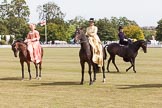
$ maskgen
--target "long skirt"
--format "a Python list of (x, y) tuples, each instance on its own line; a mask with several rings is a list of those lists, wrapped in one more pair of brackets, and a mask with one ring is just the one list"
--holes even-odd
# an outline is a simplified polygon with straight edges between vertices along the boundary
[(91, 46), (92, 46), (93, 52), (92, 50), (93, 54), (92, 61), (97, 64), (98, 64), (98, 67), (102, 67), (103, 65), (103, 52), (101, 43), (99, 41), (92, 37), (89, 37), (89, 41)]
[(28, 50), (30, 54), (31, 60), (32, 62), (37, 63), (41, 62), (42, 61), (42, 57), (41, 54), (42, 56), (41, 46), (39, 42), (40, 41), (37, 41), (33, 42), (29, 42), (28, 45)]

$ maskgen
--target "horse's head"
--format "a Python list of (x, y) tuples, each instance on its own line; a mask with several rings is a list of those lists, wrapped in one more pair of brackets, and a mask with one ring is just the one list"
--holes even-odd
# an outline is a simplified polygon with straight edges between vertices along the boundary
[(18, 46), (16, 41), (14, 42), (13, 43), (11, 46), (13, 52), (15, 57), (17, 57), (18, 50)]
[(83, 29), (81, 28), (77, 28), (75, 32), (74, 40), (74, 44), (75, 43), (82, 39), (82, 37), (84, 34)]
[(20, 51), (25, 55), (23, 56), (27, 57), (27, 48), (26, 44), (22, 41), (17, 40), (15, 41), (14, 41), (12, 45), (11, 44), (12, 50), (13, 52), (15, 57), (17, 57), (17, 53)]
[(145, 54), (146, 52), (147, 54), (147, 42), (143, 40), (139, 41), (141, 42), (141, 46)]

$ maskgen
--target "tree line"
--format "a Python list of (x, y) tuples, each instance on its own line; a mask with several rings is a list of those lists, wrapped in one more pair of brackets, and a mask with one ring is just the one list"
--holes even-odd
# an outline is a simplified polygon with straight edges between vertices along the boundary
[[(77, 27), (81, 27), (85, 29), (88, 25), (88, 20), (80, 16), (77, 16), (73, 19), (66, 21), (65, 20), (65, 15), (61, 10), (59, 6), (53, 2), (49, 2), (44, 4), (37, 7), (37, 12), (39, 13), (39, 17), (40, 21), (42, 20), (46, 20), (47, 28), (47, 40), (50, 41), (57, 40), (61, 40), (69, 42), (74, 36), (74, 33)], [(162, 19), (158, 22), (158, 26), (155, 28), (151, 30), (144, 28), (139, 27), (137, 23), (134, 21), (130, 20), (125, 17), (121, 17), (117, 18), (118, 17), (112, 17), (109, 19), (105, 17), (97, 20), (95, 20), (95, 24), (98, 28), (98, 34), (101, 40), (103, 41), (107, 41), (107, 40), (111, 41), (118, 40), (118, 28), (121, 24), (124, 28), (124, 32), (127, 37), (139, 40), (140, 39), (151, 39), (152, 35), (156, 36), (156, 39), (161, 40), (162, 40)], [(3, 0), (5, 1), (0, 4), (0, 33), (2, 40), (5, 40), (5, 36), (4, 38), (3, 35), (14, 35), (16, 39), (20, 38), (25, 39), (26, 36), (29, 30), (28, 26), (30, 11), (29, 6), (27, 5), (25, 0), (12, 0), (11, 3), (7, 3), (7, 0)], [(36, 29), (40, 32), (41, 40), (43, 43), (45, 40), (45, 32), (44, 29), (46, 28), (39, 23), (37, 24), (36, 25)], [(12, 38), (10, 41), (12, 42)]]

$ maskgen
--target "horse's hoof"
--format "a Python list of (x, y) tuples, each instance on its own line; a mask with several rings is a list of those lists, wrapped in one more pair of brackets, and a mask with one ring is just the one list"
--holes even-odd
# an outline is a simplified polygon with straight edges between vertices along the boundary
[(38, 77), (34, 78), (38, 80), (40, 78)]
[(38, 77), (38, 80), (41, 80), (41, 77)]
[(80, 85), (83, 85), (83, 82), (81, 82)]
[(92, 85), (93, 83), (94, 82), (90, 82), (89, 85)]
[(89, 85), (93, 85), (93, 83), (89, 83)]
[(105, 77), (103, 80), (103, 83), (107, 82), (106, 81)]
[(24, 79), (21, 79), (21, 81), (24, 81)]
[(136, 73), (136, 71), (133, 72)]
[(126, 69), (126, 72), (128, 72), (128, 69)]
[(95, 82), (97, 80), (95, 79), (92, 81)]

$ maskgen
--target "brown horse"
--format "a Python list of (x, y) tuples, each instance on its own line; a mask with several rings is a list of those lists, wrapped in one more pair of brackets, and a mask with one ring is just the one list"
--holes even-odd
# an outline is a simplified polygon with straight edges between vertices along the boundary
[[(27, 64), (29, 75), (29, 80), (31, 80), (30, 65), (31, 59), (29, 53), (29, 51), (27, 49), (27, 44), (20, 40), (18, 40), (14, 41), (14, 43), (10, 46), (12, 46), (12, 50), (14, 54), (15, 57), (17, 57), (17, 53), (19, 52), (20, 64), (21, 64), (22, 72), (22, 80), (24, 80), (24, 62), (28, 63)], [(34, 63), (36, 70), (36, 79), (40, 79), (41, 77), (42, 62), (42, 61), (38, 63)], [(43, 58), (43, 47), (42, 49), (42, 54), (41, 54)], [(38, 73), (38, 66), (39, 68), (39, 76)]]
[[(95, 64), (92, 60), (92, 55), (93, 57), (92, 52), (92, 47), (91, 47), (88, 39), (83, 31), (84, 30), (77, 28), (79, 29), (76, 29), (75, 33), (74, 42), (78, 41), (79, 40), (80, 40), (81, 48), (79, 54), (81, 67), (82, 69), (82, 74), (81, 83), (79, 84), (83, 84), (84, 78), (85, 61), (86, 62), (88, 63), (89, 70), (88, 71), (90, 77), (90, 81), (89, 85), (93, 84), (93, 81), (97, 80), (96, 79), (96, 72), (98, 72), (98, 68), (97, 64)], [(103, 68), (102, 66), (103, 74), (103, 82), (105, 82), (105, 72), (104, 61), (103, 63)], [(94, 78), (92, 82), (92, 75), (91, 77), (92, 72), (91, 71), (91, 67), (93, 67), (94, 74)], [(105, 53), (102, 54), (104, 54), (103, 57), (103, 62), (105, 58)]]
[(107, 69), (109, 73), (109, 66), (111, 59), (112, 61), (112, 62), (117, 70), (118, 73), (119, 71), (119, 70), (115, 63), (115, 56), (117, 55), (121, 57), (122, 57), (125, 62), (130, 62), (131, 64), (131, 65), (127, 70), (126, 68), (126, 73), (130, 68), (134, 67), (133, 68), (134, 73), (136, 73), (135, 66), (135, 59), (138, 53), (139, 48), (142, 47), (142, 48), (145, 54), (147, 51), (147, 45), (146, 41), (142, 40), (139, 40), (135, 42), (131, 44), (130, 44), (127, 46), (123, 46), (117, 43), (112, 43), (108, 45), (105, 45), (104, 49), (105, 48), (106, 48), (110, 56), (109, 61), (108, 59)]

